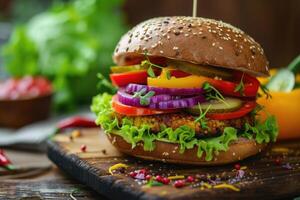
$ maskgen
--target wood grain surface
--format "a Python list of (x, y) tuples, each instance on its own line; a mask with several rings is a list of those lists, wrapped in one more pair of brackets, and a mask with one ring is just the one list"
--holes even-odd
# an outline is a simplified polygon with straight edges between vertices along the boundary
[(71, 200), (71, 195), (78, 200), (90, 200), (101, 199), (105, 200), (106, 198), (100, 195), (86, 186), (80, 183), (72, 178), (52, 164), (45, 154), (41, 152), (33, 152), (21, 150), (5, 149), (6, 153), (9, 157), (16, 167), (16, 170), (10, 171), (0, 168), (0, 200), (35, 200), (40, 199)]
[[(98, 129), (83, 129), (80, 137), (71, 139), (69, 134), (60, 134), (54, 137), (48, 144), (48, 157), (59, 167), (76, 179), (92, 188), (99, 193), (111, 199), (198, 199), (202, 198), (217, 199), (289, 199), (300, 196), (300, 141), (285, 142), (274, 145), (265, 152), (257, 156), (248, 159), (239, 163), (243, 170), (235, 170), (234, 164), (216, 167), (201, 167), (165, 164), (166, 163), (144, 161), (120, 154), (109, 142), (104, 133)], [(149, 187), (145, 186), (145, 181), (138, 181), (127, 175), (130, 171), (147, 168), (150, 174), (167, 176), (182, 175), (187, 176), (192, 175), (197, 181), (182, 188), (174, 188), (173, 181), (168, 185)], [(118, 163), (123, 163), (129, 166), (126, 170), (117, 171), (113, 176), (108, 171), (109, 167)], [(212, 186), (218, 185), (224, 183), (233, 185), (241, 191), (239, 191), (223, 188), (208, 188), (203, 186), (208, 184)], [(80, 146), (86, 145), (86, 152), (82, 152)]]

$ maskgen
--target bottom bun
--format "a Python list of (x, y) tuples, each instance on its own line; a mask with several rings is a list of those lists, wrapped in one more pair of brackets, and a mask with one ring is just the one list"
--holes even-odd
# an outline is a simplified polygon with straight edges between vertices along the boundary
[(216, 153), (211, 161), (206, 161), (204, 152), (201, 158), (197, 157), (197, 146), (192, 149), (186, 149), (183, 153), (179, 153), (179, 145), (177, 144), (158, 141), (155, 141), (155, 149), (152, 151), (143, 151), (143, 143), (138, 143), (136, 147), (132, 149), (131, 144), (127, 143), (123, 138), (114, 134), (107, 135), (111, 143), (121, 152), (129, 155), (147, 160), (151, 160), (160, 161), (168, 163), (185, 164), (212, 166), (217, 165), (222, 165), (235, 162), (242, 160), (246, 158), (257, 154), (266, 148), (267, 144), (259, 144), (253, 139), (240, 138), (234, 142), (230, 143), (229, 148), (226, 152), (221, 150), (217, 155)]

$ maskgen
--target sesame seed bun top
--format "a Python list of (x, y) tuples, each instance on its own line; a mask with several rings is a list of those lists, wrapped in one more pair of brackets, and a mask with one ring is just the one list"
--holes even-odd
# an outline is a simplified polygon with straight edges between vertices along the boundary
[(173, 17), (161, 17), (148, 20), (139, 24), (125, 34), (118, 43), (113, 56), (114, 62), (119, 65), (126, 65), (126, 60), (138, 57), (143, 57), (146, 51), (148, 56), (162, 57), (199, 64), (238, 70), (258, 76), (264, 76), (269, 75), (268, 66), (268, 62), (261, 46), (252, 38), (239, 29), (229, 24), (220, 21), (197, 17), (192, 17), (177, 16)]

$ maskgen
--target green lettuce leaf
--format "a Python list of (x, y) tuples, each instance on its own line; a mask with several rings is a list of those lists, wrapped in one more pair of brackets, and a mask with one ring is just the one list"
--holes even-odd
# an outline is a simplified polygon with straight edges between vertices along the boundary
[[(140, 126), (141, 127), (134, 126), (131, 120), (125, 117), (122, 120), (121, 126), (118, 121), (118, 120), (114, 115), (111, 105), (111, 101), (112, 95), (105, 94), (94, 97), (91, 109), (97, 116), (96, 123), (102, 126), (107, 133), (120, 135), (124, 140), (132, 145), (132, 149), (136, 147), (137, 143), (143, 142), (145, 151), (151, 151), (155, 149), (155, 140), (179, 144), (179, 153), (183, 153), (187, 149), (191, 149), (197, 146), (197, 155), (200, 159), (205, 153), (205, 161), (211, 161), (214, 155), (216, 155), (221, 151), (227, 151), (230, 143), (238, 139), (238, 130), (232, 127), (226, 127), (222, 135), (217, 137), (198, 139), (195, 136), (195, 131), (187, 126), (181, 126), (174, 130), (171, 128), (162, 126), (161, 131), (155, 134), (151, 133), (149, 126), (145, 124)], [(240, 133), (240, 137), (245, 137), (250, 139), (254, 138), (259, 143), (267, 143), (271, 141), (275, 141), (278, 133), (278, 129), (275, 117), (269, 116), (264, 123), (256, 122), (254, 126), (246, 123), (244, 132)]]
[(271, 141), (274, 142), (275, 142), (279, 131), (276, 119), (274, 116), (268, 116), (266, 120), (262, 123), (260, 121), (256, 121), (255, 125), (253, 126), (247, 123), (245, 125), (245, 130), (242, 136), (247, 138), (249, 139), (253, 139), (251, 138), (255, 137), (255, 139), (259, 144), (263, 143), (267, 143)]

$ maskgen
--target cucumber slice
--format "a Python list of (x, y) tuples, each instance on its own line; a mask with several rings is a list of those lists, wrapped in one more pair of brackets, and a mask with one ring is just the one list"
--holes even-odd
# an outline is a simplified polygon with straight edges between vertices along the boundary
[(147, 66), (135, 65), (131, 65), (129, 66), (112, 66), (111, 68), (111, 72), (114, 73), (121, 73), (134, 71), (147, 69), (148, 68)]
[(171, 60), (167, 60), (168, 64), (175, 68), (185, 72), (190, 73), (196, 75), (209, 77), (213, 78), (217, 76), (223, 78), (227, 80), (228, 79), (232, 78), (232, 73), (230, 70), (208, 66), (200, 65), (187, 62)]
[[(235, 98), (230, 98), (226, 97), (224, 101), (225, 102), (223, 102), (216, 100), (212, 100), (208, 102), (202, 103), (200, 105), (202, 110), (205, 111), (210, 105), (210, 109), (208, 111), (208, 113), (217, 113), (230, 112), (236, 110), (237, 110), (243, 105), (243, 101), (239, 99)], [(200, 113), (199, 106), (197, 105), (193, 107), (187, 109), (188, 112), (192, 114), (199, 115)]]
[(292, 71), (291, 71), (288, 69), (281, 69), (272, 77), (266, 86), (270, 91), (278, 91), (289, 92), (293, 90), (295, 83), (295, 76)]

